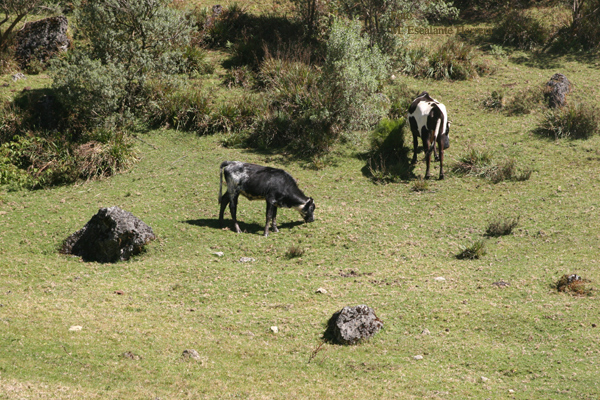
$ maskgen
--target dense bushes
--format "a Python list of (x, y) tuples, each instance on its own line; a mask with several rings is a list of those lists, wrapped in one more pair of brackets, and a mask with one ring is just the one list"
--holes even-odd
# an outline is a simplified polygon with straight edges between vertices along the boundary
[(565, 107), (553, 109), (546, 111), (542, 120), (535, 132), (539, 135), (556, 139), (564, 138), (579, 139), (585, 139), (599, 133), (599, 123), (598, 110), (596, 106), (585, 103), (577, 103)]
[(412, 167), (408, 155), (409, 149), (405, 144), (405, 128), (406, 122), (404, 118), (400, 118), (396, 120), (382, 119), (371, 134), (370, 152), (367, 167), (372, 180), (382, 183), (387, 182), (392, 182), (402, 179), (408, 179), (412, 174)]

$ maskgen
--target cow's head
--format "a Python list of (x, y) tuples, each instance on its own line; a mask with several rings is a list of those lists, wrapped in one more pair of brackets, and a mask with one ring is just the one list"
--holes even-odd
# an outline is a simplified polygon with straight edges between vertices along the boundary
[(313, 222), (314, 220), (314, 214), (315, 206), (314, 202), (312, 198), (309, 198), (309, 199), (301, 209), (299, 210), (305, 222)]

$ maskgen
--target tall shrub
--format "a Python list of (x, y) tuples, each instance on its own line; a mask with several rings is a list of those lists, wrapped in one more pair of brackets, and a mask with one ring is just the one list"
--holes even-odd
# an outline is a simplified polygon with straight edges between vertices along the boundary
[(385, 97), (378, 92), (383, 80), (387, 77), (389, 66), (389, 57), (383, 54), (377, 45), (371, 45), (368, 38), (361, 34), (361, 23), (357, 20), (349, 21), (337, 18), (333, 23), (326, 46), (326, 57), (323, 69), (322, 86), (329, 97), (329, 110), (336, 123), (346, 130), (367, 129), (378, 123), (381, 118), (387, 113), (389, 106), (385, 101)]
[[(168, 6), (169, 0), (98, 0), (94, 1), (83, 1), (77, 11), (75, 18), (77, 32), (88, 44), (76, 55), (56, 64), (54, 71), (54, 87), (59, 95), (60, 103), (76, 105), (81, 112), (77, 114), (82, 125), (86, 125), (90, 128), (96, 126), (113, 112), (119, 113), (120, 117), (114, 119), (117, 123), (126, 121), (128, 116), (145, 111), (144, 88), (149, 79), (160, 77), (165, 80), (169, 75), (186, 70), (186, 46), (190, 42), (191, 27), (189, 22), (182, 13)], [(102, 92), (100, 96), (96, 96), (98, 91)], [(82, 71), (89, 66), (89, 71)], [(90, 119), (90, 114), (97, 117)]]

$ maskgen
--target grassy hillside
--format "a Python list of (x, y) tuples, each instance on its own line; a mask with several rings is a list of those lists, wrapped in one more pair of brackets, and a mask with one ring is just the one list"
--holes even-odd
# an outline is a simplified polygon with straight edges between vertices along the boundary
[[(555, 72), (563, 72), (576, 86), (570, 100), (600, 101), (600, 59), (592, 57), (550, 57), (518, 52), (494, 60), (496, 73), (470, 82), (446, 82), (397, 78), (416, 92), (425, 90), (446, 105), (453, 123), (445, 163), (450, 166), (471, 148), (488, 149), (498, 161), (514, 158), (519, 165), (535, 170), (528, 181), (492, 183), (488, 180), (447, 173), (444, 181), (431, 180), (427, 192), (411, 192), (411, 182), (376, 186), (366, 175), (366, 141), (339, 145), (324, 161), (324, 168), (279, 155), (222, 147), (222, 136), (201, 137), (173, 131), (153, 131), (137, 145), (142, 160), (130, 171), (109, 179), (38, 191), (0, 192), (0, 398), (124, 398), (128, 399), (269, 398), (394, 398), (591, 399), (600, 397), (600, 308), (598, 304), (600, 223), (598, 216), (600, 139), (551, 141), (532, 134), (541, 116), (539, 111), (518, 117), (487, 111), (480, 105), (492, 91), (502, 89), (507, 96), (540, 86)], [(241, 199), (238, 214), (244, 234), (233, 234), (230, 216), (226, 214), (227, 229), (218, 228), (218, 166), (223, 160), (241, 160), (287, 169), (316, 203), (315, 223), (305, 224), (293, 209), (278, 212), (279, 232), (263, 238), (264, 203)], [(64, 238), (82, 227), (99, 208), (115, 205), (132, 212), (151, 226), (158, 237), (145, 253), (127, 262), (115, 264), (88, 263), (56, 253)], [(330, 316), (345, 305), (369, 304), (384, 322), (384, 329), (368, 342), (352, 347), (318, 343)], [(575, 273), (590, 281), (591, 296), (558, 293), (552, 286), (564, 274)], [(495, 239), (484, 236), (488, 222), (496, 218), (521, 217), (513, 234)], [(461, 247), (484, 239), (488, 254), (477, 260), (457, 260)], [(201, 360), (181, 359), (185, 349), (197, 349)], [(293, 245), (304, 251), (301, 257), (289, 258), (286, 254)], [(415, 174), (422, 176), (425, 168), (421, 152)], [(253, 257), (254, 262), (240, 263), (240, 257)]]

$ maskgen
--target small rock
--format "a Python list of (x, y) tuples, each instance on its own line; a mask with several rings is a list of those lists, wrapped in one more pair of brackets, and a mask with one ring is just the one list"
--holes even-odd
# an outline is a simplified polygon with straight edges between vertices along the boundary
[(197, 360), (201, 360), (201, 358), (199, 354), (196, 350), (192, 349), (185, 349), (182, 354), (182, 358), (192, 359)]
[(501, 279), (500, 281), (494, 282), (491, 284), (498, 287), (505, 287), (510, 286), (510, 284)]
[(82, 330), (82, 326), (71, 326), (69, 329), (69, 331), (80, 331)]
[(276, 333), (280, 332), (279, 331), (277, 326), (271, 326), (271, 328), (270, 328), (272, 332), (276, 334)]
[(374, 310), (366, 305), (358, 305), (354, 307), (347, 306), (332, 315), (328, 322), (328, 327), (324, 335), (341, 344), (351, 345), (358, 344), (360, 341), (368, 339), (377, 333), (383, 326), (383, 322), (375, 314)]
[(128, 351), (121, 354), (121, 357), (126, 358), (133, 360), (138, 360), (142, 359), (142, 357), (130, 351)]
[(424, 357), (421, 355), (417, 355), (413, 357), (413, 359), (418, 360), (422, 360)]
[(327, 290), (323, 288), (322, 289), (321, 287), (317, 289), (316, 292), (317, 293), (322, 294), (326, 294), (327, 292)]
[(480, 377), (482, 378), (480, 378), (482, 382), (486, 382), (490, 379), (489, 378), (482, 376)]
[(121, 295), (125, 294), (124, 293), (124, 292), (120, 290), (116, 290), (115, 289), (114, 294)]
[(514, 393), (516, 392), (512, 389), (509, 389), (508, 392), (510, 393)]
[(248, 257), (241, 257), (239, 260), (239, 262), (243, 263), (254, 262), (255, 260), (254, 258)]
[(435, 277), (434, 280), (440, 282), (445, 281), (447, 280), (443, 277)]
[(224, 253), (219, 251), (220, 252), (214, 252), (213, 255), (215, 255), (219, 257), (223, 257), (224, 255)]
[(22, 73), (17, 73), (13, 75), (12, 76), (12, 80), (15, 82), (21, 79), (26, 79), (25, 75)]
[(597, 327), (597, 324), (593, 323), (592, 324), (591, 326), (594, 328)]
[(429, 335), (432, 333), (426, 328), (422, 331), (422, 335)]

